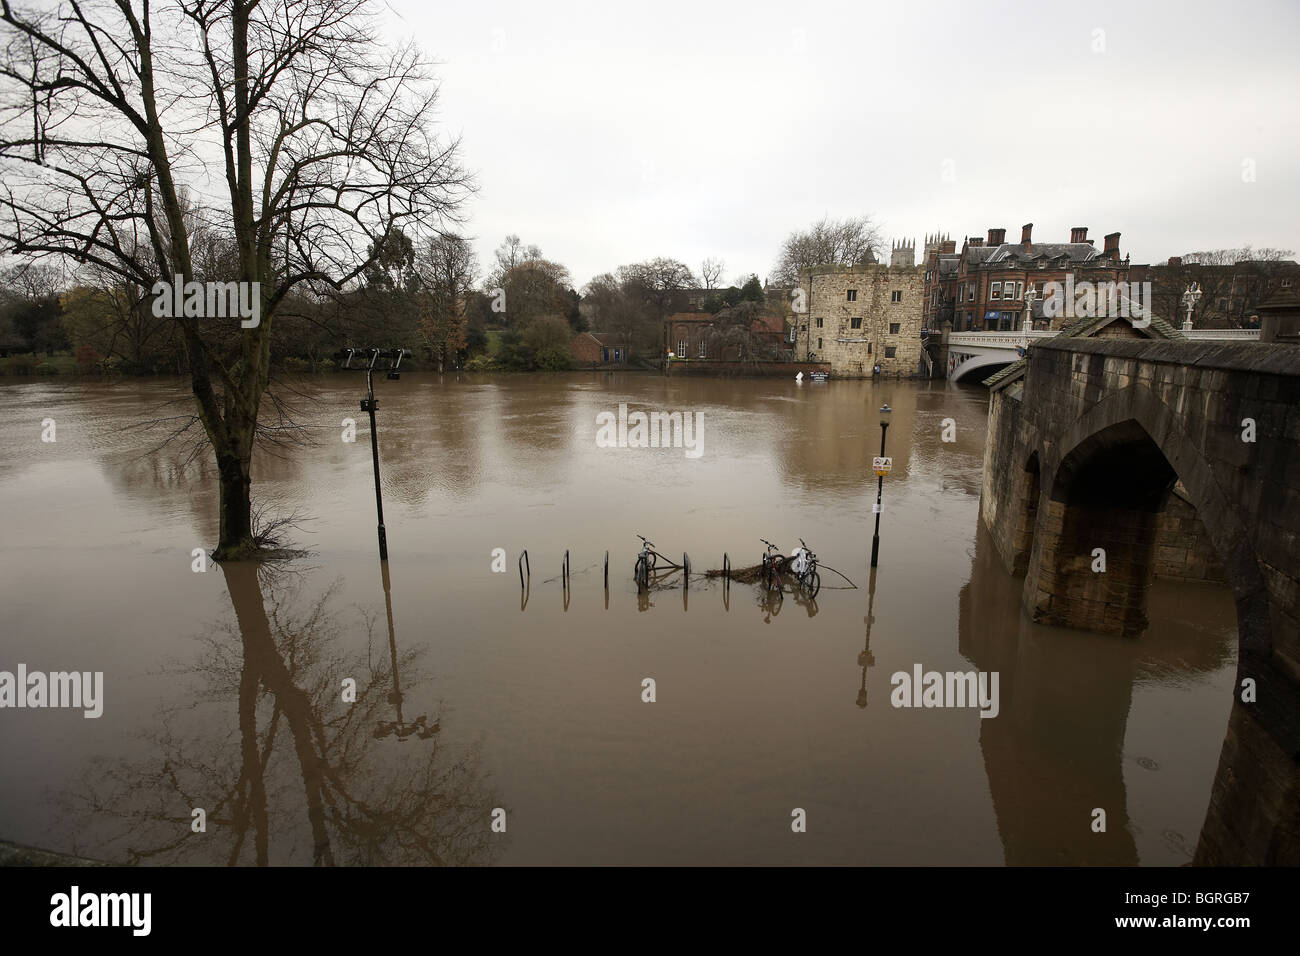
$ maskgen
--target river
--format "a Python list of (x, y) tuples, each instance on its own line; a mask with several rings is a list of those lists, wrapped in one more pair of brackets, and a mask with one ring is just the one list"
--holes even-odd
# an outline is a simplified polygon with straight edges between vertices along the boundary
[[(1195, 848), (1226, 726), (1237, 651), (1232, 595), (1219, 587), (1155, 582), (1147, 633), (1130, 640), (1030, 625), (1019, 606), (1020, 581), (1002, 572), (978, 517), (988, 393), (945, 383), (689, 379), (627, 372), (556, 376), (404, 376), (376, 382), (383, 495), (390, 559), (385, 576), (377, 558), (372, 467), (361, 377), (340, 375), (285, 382), (279, 391), (302, 434), (254, 459), (254, 496), (270, 516), (297, 516), (287, 534), (307, 555), (259, 573), (245, 565), (194, 571), (195, 553), (217, 539), (215, 465), (182, 439), (157, 447), (192, 408), (187, 389), (171, 379), (94, 383), (11, 380), (0, 386), (0, 500), (3, 506), (1, 670), (104, 672), (103, 716), (87, 720), (78, 709), (0, 709), (0, 838), (119, 862), (232, 864), (1182, 864)], [(759, 586), (705, 579), (706, 569), (756, 564), (763, 537), (790, 552), (802, 537), (823, 562), (821, 593), (766, 599)], [(892, 707), (892, 674), (928, 670), (998, 672), (999, 709)], [(630, 409), (700, 414), (700, 445), (690, 448), (600, 447), (597, 415)], [(687, 589), (676, 572), (639, 596), (632, 573), (640, 533), (676, 562), (687, 552), (695, 570)], [(878, 572), (869, 570), (881, 403), (891, 405)], [(523, 595), (516, 563), (526, 548), (532, 573)], [(566, 549), (573, 574), (567, 597), (560, 576)]]

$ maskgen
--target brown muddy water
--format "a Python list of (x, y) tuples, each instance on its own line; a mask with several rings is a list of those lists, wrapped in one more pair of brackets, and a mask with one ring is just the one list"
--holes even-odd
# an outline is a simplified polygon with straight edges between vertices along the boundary
[[(0, 709), (0, 838), (91, 857), (151, 864), (1180, 864), (1190, 859), (1204, 815), (1227, 720), (1237, 643), (1233, 601), (1219, 588), (1156, 582), (1149, 631), (1134, 641), (1030, 625), (1018, 606), (1020, 582), (1001, 571), (977, 517), (988, 394), (942, 383), (730, 381), (603, 373), (553, 377), (404, 377), (376, 382), (389, 565), (387, 594), (377, 555), (370, 449), (359, 376), (298, 381), (289, 397), (315, 443), (261, 453), (255, 463), (255, 495), (273, 514), (302, 516), (292, 540), (312, 553), (276, 571), (236, 565), (194, 572), (192, 550), (216, 544), (215, 468), (134, 423), (189, 412), (188, 392), (173, 381), (15, 382), (0, 386), (0, 499), (3, 503), (1, 670), (104, 672), (102, 717), (67, 709)], [(703, 569), (757, 563), (763, 536), (792, 551), (799, 537), (861, 587), (846, 589), (827, 571), (816, 600), (764, 601), (759, 587), (703, 580)], [(891, 674), (924, 670), (998, 672), (999, 710), (891, 707)], [(597, 447), (597, 414), (631, 409), (703, 413), (702, 449)], [(686, 591), (674, 575), (640, 598), (631, 575), (640, 532), (671, 558), (688, 552), (697, 572)], [(879, 567), (871, 593), (869, 566), (881, 402), (892, 405)], [(528, 549), (532, 576), (524, 606), (515, 561)], [(567, 601), (559, 578), (566, 548), (573, 582)], [(356, 443), (342, 442), (342, 418), (357, 419)], [(1107, 832), (1092, 833), (1093, 808), (1107, 810)], [(604, 551), (611, 555), (608, 602), (601, 582)], [(943, 419), (956, 421), (956, 442), (941, 441)], [(41, 441), (44, 419), (55, 419), (55, 443)], [(806, 832), (791, 831), (796, 809), (806, 815)], [(505, 549), (504, 573), (493, 571), (495, 548)]]

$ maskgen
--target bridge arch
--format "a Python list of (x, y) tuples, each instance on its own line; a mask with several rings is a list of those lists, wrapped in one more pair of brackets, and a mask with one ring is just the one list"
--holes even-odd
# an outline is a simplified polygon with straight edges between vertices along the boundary
[[(1108, 477), (1096, 473), (1096, 465), (1115, 460), (1115, 452), (1134, 452), (1145, 457), (1129, 466), (1149, 473), (1141, 487), (1125, 487), (1123, 475), (1109, 476), (1107, 487), (1114, 493), (1109, 496), (1113, 502), (1133, 502), (1146, 494), (1154, 498), (1136, 502), (1152, 512), (1161, 510), (1175, 479), (1181, 480), (1215, 550), (1222, 561), (1237, 602), (1239, 618), (1247, 624), (1240, 629), (1242, 648), (1269, 654), (1272, 648), (1267, 587), (1238, 511), (1222, 491), (1204, 457), (1181, 424), (1177, 414), (1145, 385), (1132, 385), (1108, 394), (1070, 425), (1045, 452), (1043, 489), (1048, 499), (1043, 503), (1056, 518), (1063, 518), (1067, 502), (1071, 486)], [(1160, 473), (1160, 462), (1149, 457), (1154, 450), (1168, 467), (1168, 475)], [(1156, 487), (1161, 478), (1168, 479), (1168, 486)]]
[[(1014, 351), (998, 350), (998, 352), (974, 354), (954, 362), (950, 360), (948, 379), (954, 382), (959, 382), (969, 377), (977, 381), (981, 381), (1000, 369), (1015, 362), (1019, 356)], [(971, 374), (976, 372), (984, 372), (977, 377)]]
[[(1239, 656), (1232, 708), (1206, 817), (1194, 859), (1197, 864), (1221, 865), (1244, 862), (1294, 865), (1300, 862), (1300, 726), (1293, 675), (1274, 653), (1275, 607), (1238, 502), (1228, 497), (1198, 444), (1185, 429), (1179, 415), (1146, 385), (1133, 384), (1105, 395), (1064, 429), (1057, 439), (1033, 444), (1041, 464), (1039, 508), (1021, 601), (1036, 622), (1134, 635), (1145, 627), (1146, 594), (1151, 578), (1156, 515), (1163, 509), (1175, 481), (1181, 481), (1224, 568), (1237, 607)], [(1094, 546), (1106, 550), (1105, 574), (1095, 573)], [(1243, 690), (1247, 681), (1255, 688), (1249, 700)]]

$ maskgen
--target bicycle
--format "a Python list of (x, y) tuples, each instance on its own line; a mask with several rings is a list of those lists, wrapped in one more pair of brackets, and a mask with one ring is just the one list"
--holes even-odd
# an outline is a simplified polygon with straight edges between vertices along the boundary
[(648, 541), (645, 537), (638, 534), (637, 537), (643, 542), (643, 547), (636, 560), (634, 567), (634, 576), (639, 590), (648, 590), (649, 586), (650, 576), (654, 569), (656, 561), (656, 555), (653, 543)]
[(781, 590), (780, 572), (785, 563), (785, 558), (780, 548), (765, 539), (759, 538), (766, 546), (761, 562), (762, 574), (762, 581), (766, 591)]
[(800, 540), (801, 548), (797, 550), (793, 556), (792, 568), (797, 578), (799, 588), (811, 599), (815, 598), (820, 589), (820, 577), (817, 570), (818, 562), (816, 554), (808, 547), (801, 537)]

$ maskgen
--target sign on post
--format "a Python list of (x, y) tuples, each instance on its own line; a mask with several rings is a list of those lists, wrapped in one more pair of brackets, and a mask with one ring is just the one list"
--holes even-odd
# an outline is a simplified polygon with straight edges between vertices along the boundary
[(883, 477), (891, 471), (892, 467), (892, 457), (873, 457), (873, 470), (878, 477)]

